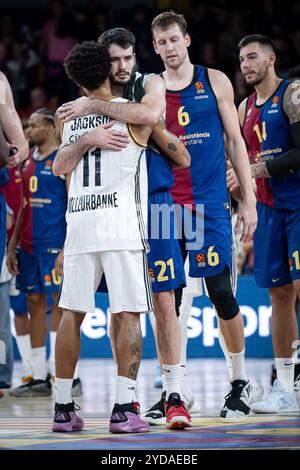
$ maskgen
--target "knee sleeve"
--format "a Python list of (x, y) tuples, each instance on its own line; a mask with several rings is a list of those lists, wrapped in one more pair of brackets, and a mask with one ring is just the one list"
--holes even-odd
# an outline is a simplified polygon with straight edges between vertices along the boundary
[(176, 314), (178, 318), (180, 315), (180, 308), (182, 300), (183, 288), (184, 287), (179, 287), (177, 288), (176, 288), (174, 292), (175, 292), (175, 304)]
[(221, 319), (226, 320), (231, 320), (237, 315), (239, 311), (239, 307), (237, 303), (232, 290), (230, 274), (228, 267), (226, 266), (222, 274), (205, 278), (205, 280), (210, 299), (216, 309), (218, 315)]

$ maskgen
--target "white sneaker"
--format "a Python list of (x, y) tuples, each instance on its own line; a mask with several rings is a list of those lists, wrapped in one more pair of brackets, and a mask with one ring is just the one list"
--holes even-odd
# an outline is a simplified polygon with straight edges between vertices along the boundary
[(184, 394), (182, 393), (181, 395), (182, 399), (185, 404), (188, 411), (193, 414), (196, 413), (200, 413), (201, 410), (199, 401), (195, 399), (191, 390), (189, 389), (188, 393)]
[(299, 408), (295, 394), (293, 393), (286, 392), (281, 383), (276, 379), (273, 384), (272, 390), (269, 396), (262, 400), (252, 405), (251, 409), (255, 413), (269, 413), (280, 414), (295, 413), (299, 412)]
[(250, 404), (251, 404), (258, 401), (262, 399), (264, 392), (263, 386), (259, 384), (250, 384), (249, 403)]
[(220, 421), (226, 423), (235, 423), (242, 422), (246, 420), (250, 412), (249, 401), (250, 389), (250, 385), (248, 381), (240, 380), (236, 380), (231, 383), (231, 390), (225, 398), (225, 403), (220, 413)]

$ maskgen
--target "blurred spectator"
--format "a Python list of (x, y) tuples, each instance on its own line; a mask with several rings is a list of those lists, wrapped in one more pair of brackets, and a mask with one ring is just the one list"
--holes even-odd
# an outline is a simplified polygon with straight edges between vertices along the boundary
[(11, 84), (15, 102), (17, 107), (23, 107), (26, 103), (27, 90), (34, 78), (35, 68), (39, 63), (40, 61), (39, 57), (35, 51), (24, 42), (23, 43), (15, 42), (12, 46), (11, 55), (6, 64), (6, 70), (7, 76)]
[(66, 8), (64, 0), (52, 0), (51, 5), (53, 18), (45, 23), (43, 28), (40, 48), (42, 55), (46, 61), (48, 80), (47, 86), (51, 97), (55, 97), (60, 101), (63, 97), (66, 101), (74, 97), (74, 89), (71, 84), (67, 79), (63, 67), (63, 62), (68, 52), (77, 42), (76, 23), (75, 17)]
[(45, 108), (49, 109), (53, 112), (55, 112), (58, 106), (55, 98), (48, 100), (46, 92), (44, 88), (40, 86), (35, 86), (37, 87), (32, 88), (30, 92), (30, 105), (26, 109), (22, 109), (18, 111), (21, 118), (28, 118), (32, 113), (38, 109)]

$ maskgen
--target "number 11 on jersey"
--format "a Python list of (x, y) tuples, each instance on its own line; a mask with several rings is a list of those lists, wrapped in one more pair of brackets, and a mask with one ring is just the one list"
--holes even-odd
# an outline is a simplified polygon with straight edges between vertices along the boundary
[(95, 158), (95, 181), (94, 185), (97, 186), (101, 186), (101, 148), (97, 148), (93, 150), (89, 150), (83, 157), (83, 186), (87, 188), (90, 184), (90, 177), (89, 173), (90, 157), (94, 156)]

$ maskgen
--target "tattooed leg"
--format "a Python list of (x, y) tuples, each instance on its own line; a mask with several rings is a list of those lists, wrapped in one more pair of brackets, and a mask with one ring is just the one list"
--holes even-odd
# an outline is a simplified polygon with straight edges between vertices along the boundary
[(110, 339), (114, 357), (118, 370), (118, 376), (128, 377), (133, 380), (136, 380), (137, 375), (141, 359), (142, 349), (142, 334), (140, 320), (140, 315), (136, 313), (124, 312), (111, 315), (110, 332)]

